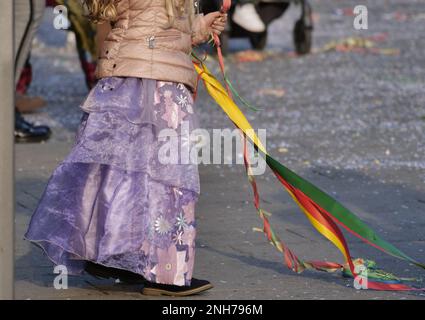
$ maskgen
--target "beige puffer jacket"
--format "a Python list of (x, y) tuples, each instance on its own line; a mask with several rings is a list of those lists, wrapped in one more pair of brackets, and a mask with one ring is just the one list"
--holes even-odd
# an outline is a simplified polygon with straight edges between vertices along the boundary
[(165, 0), (117, 0), (117, 20), (113, 23), (112, 30), (107, 37), (102, 47), (98, 63), (97, 76), (101, 78), (114, 76), (123, 77), (132, 77), (145, 78), (176, 82), (185, 84), (194, 89), (196, 85), (197, 76), (193, 66), (190, 54), (192, 45), (207, 41), (209, 36), (209, 29), (206, 25), (202, 15), (197, 15), (191, 26), (188, 17), (177, 18), (173, 27), (169, 28), (169, 22), (165, 4)]

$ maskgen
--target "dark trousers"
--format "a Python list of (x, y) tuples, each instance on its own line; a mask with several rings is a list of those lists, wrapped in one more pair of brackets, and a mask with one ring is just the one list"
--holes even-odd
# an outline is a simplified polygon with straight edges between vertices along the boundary
[(237, 3), (242, 5), (245, 4), (251, 3), (256, 4), (260, 2), (260, 0), (238, 0)]
[(20, 77), (23, 68), (30, 52), (32, 41), (40, 24), (45, 7), (45, 0), (14, 0), (14, 12), (15, 22), (14, 26), (15, 36), (15, 83), (17, 83)]

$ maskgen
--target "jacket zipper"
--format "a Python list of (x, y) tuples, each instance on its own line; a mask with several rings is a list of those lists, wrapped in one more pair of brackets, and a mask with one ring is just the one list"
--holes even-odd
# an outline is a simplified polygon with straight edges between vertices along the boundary
[(149, 50), (150, 49), (154, 49), (156, 41), (174, 40), (181, 39), (181, 34), (162, 35), (158, 34), (156, 35), (152, 35), (147, 37), (146, 40), (148, 43)]

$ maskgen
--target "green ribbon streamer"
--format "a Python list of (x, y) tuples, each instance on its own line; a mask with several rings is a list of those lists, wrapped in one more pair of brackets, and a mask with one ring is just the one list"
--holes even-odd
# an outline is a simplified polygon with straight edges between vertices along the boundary
[(425, 269), (425, 265), (416, 261), (376, 234), (373, 229), (363, 222), (354, 214), (350, 210), (346, 208), (336, 200), (311, 183), (299, 176), (295, 173), (270, 156), (265, 154), (267, 164), (292, 186), (300, 190), (331, 215), (342, 224), (361, 237), (373, 244), (381, 248), (387, 253), (400, 259), (409, 261), (417, 266)]

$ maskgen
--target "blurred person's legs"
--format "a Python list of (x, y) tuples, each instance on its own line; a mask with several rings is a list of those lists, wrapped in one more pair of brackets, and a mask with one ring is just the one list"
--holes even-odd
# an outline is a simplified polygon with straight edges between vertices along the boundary
[(57, 5), (65, 5), (68, 9), (68, 17), (70, 21), (71, 31), (75, 34), (78, 53), (82, 69), (85, 75), (86, 83), (88, 88), (91, 89), (96, 83), (95, 71), (97, 63), (97, 48), (95, 39), (96, 37), (96, 26), (86, 18), (86, 12), (84, 12), (84, 8), (79, 1), (69, 0), (58, 0), (49, 2), (53, 2)]
[[(14, 0), (14, 15), (15, 23), (14, 27), (15, 35), (15, 84), (17, 84), (20, 78), (21, 73), (27, 60), (32, 43), (34, 37), (41, 21), (45, 7), (45, 0)], [(15, 140), (18, 142), (37, 142), (47, 140), (51, 134), (50, 128), (46, 126), (35, 126), (24, 119), (19, 111), (15, 108)]]
[[(97, 80), (95, 74), (97, 63), (97, 48), (95, 39), (96, 35), (96, 26), (87, 19), (85, 15), (84, 9), (80, 2), (64, 0), (51, 0), (46, 2), (47, 6), (54, 7), (58, 5), (67, 5), (69, 17), (71, 24), (70, 30), (75, 34), (78, 54), (83, 72), (84, 72), (87, 86), (90, 90), (95, 85)], [(29, 55), (21, 72), (19, 80), (16, 87), (16, 107), (20, 113), (30, 113), (43, 107), (47, 104), (43, 98), (35, 96), (28, 96), (26, 93), (32, 81), (32, 67)]]
[(263, 32), (266, 30), (266, 26), (257, 12), (255, 7), (261, 0), (239, 0), (235, 8), (235, 11), (232, 18), (235, 23), (247, 30), (251, 32)]
[(97, 64), (97, 48), (95, 40), (96, 38), (96, 30), (94, 26), (89, 22), (89, 20), (82, 15), (80, 15), (75, 18), (75, 20), (71, 20), (72, 27), (71, 27), (75, 34), (77, 46), (77, 49), (82, 69), (84, 73), (87, 87), (90, 89), (96, 85), (97, 79), (95, 75), (95, 72)]
[(39, 109), (45, 106), (47, 104), (43, 98), (36, 96), (28, 96), (27, 93), (29, 87), (32, 81), (32, 66), (30, 61), (30, 57), (28, 57), (24, 67), (23, 68), (16, 86), (16, 94), (15, 105), (18, 111), (22, 113), (30, 113)]
[[(75, 34), (78, 53), (82, 68), (85, 76), (87, 87), (90, 89), (95, 86), (96, 82), (95, 70), (97, 65), (97, 47), (95, 39), (96, 39), (96, 26), (86, 18), (83, 6), (77, 2), (67, 1), (70, 13), (71, 29)], [(62, 0), (57, 1), (62, 3)]]

